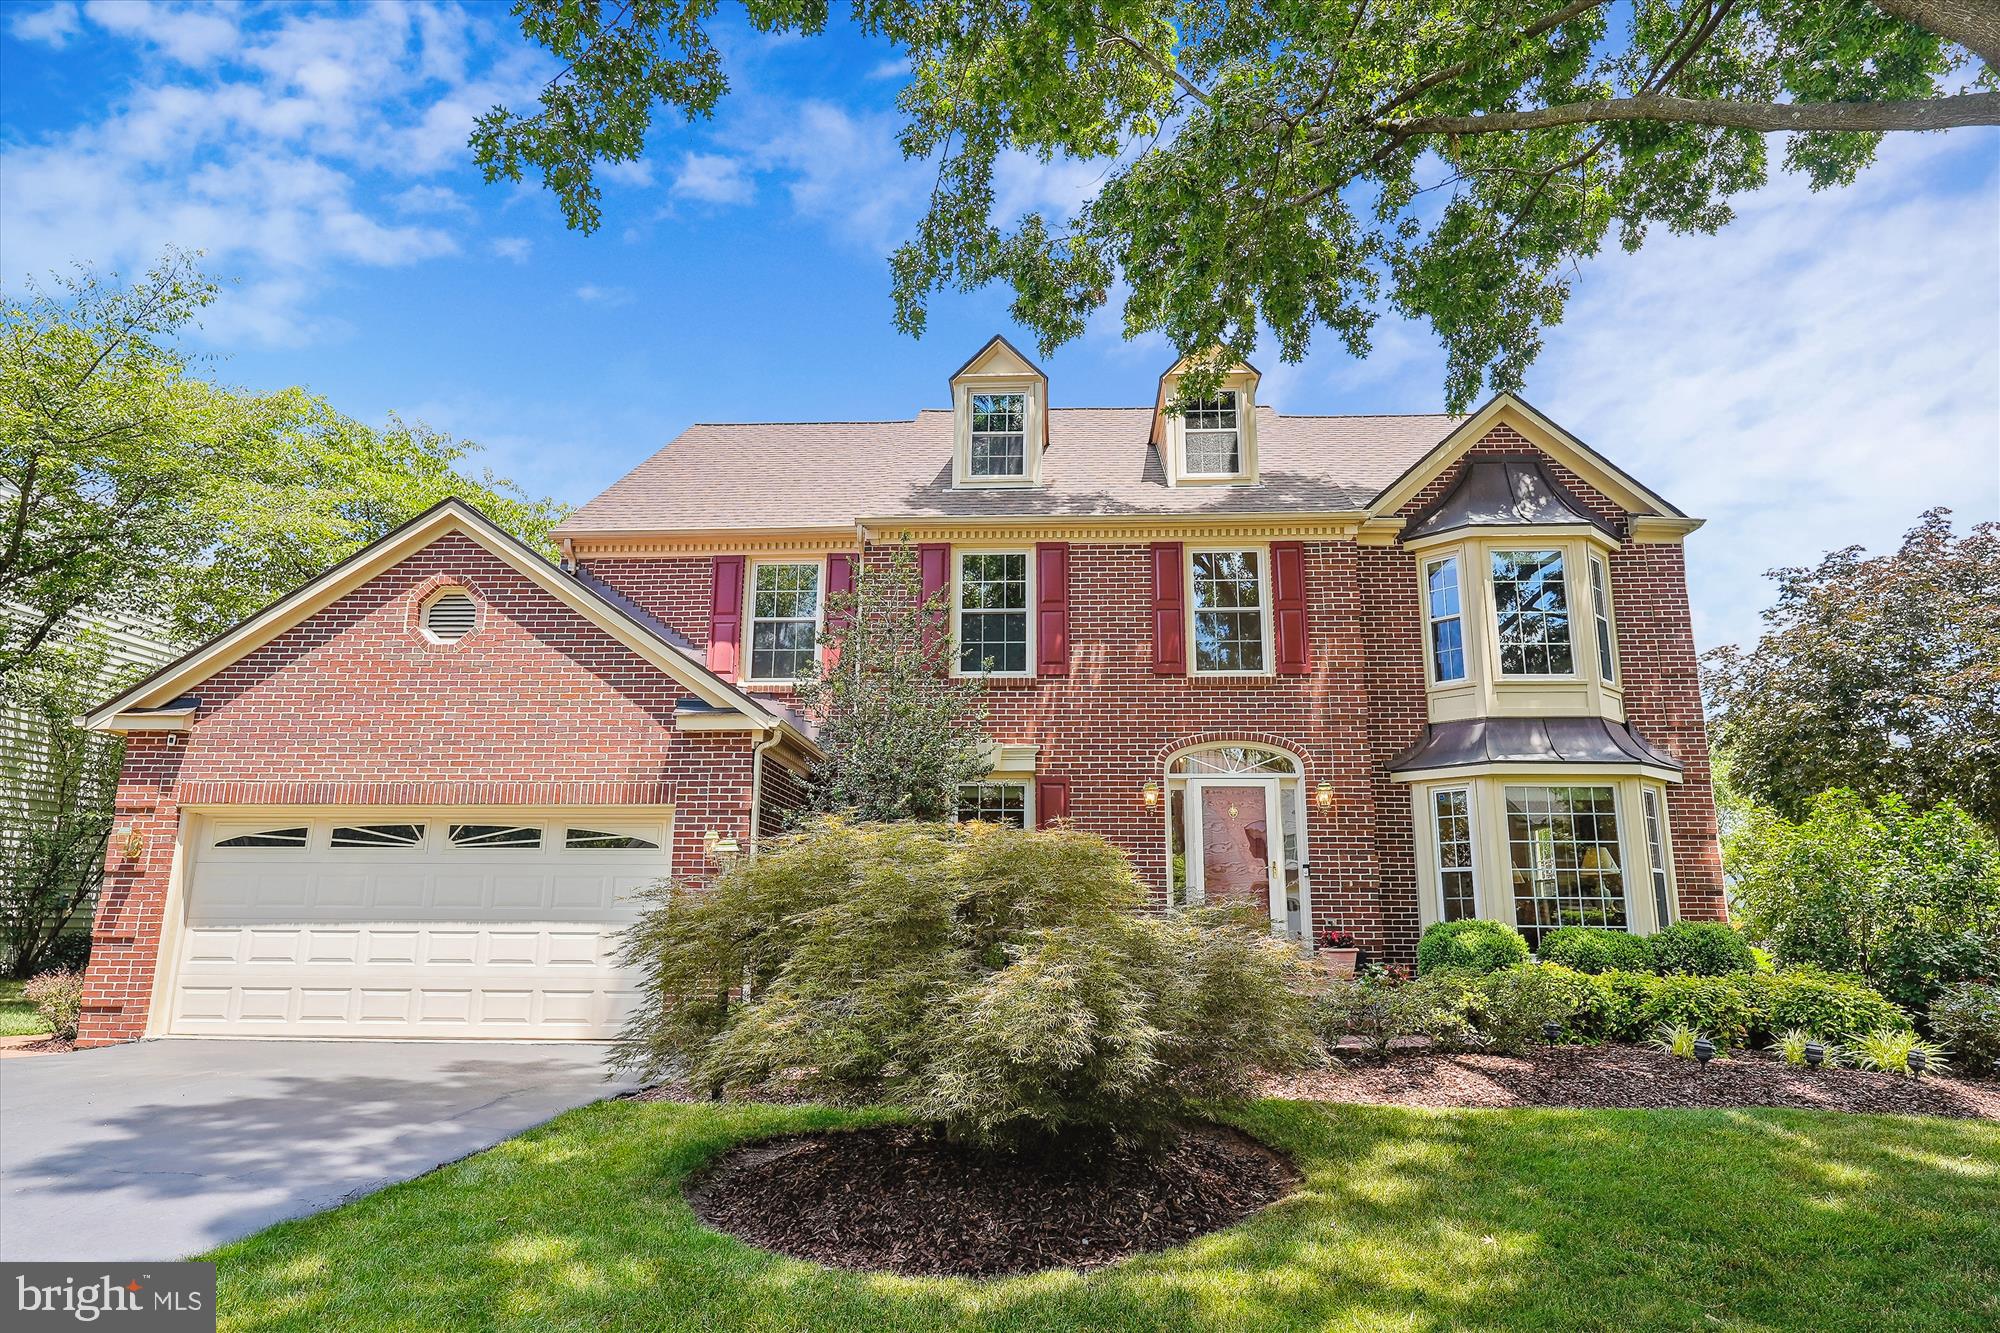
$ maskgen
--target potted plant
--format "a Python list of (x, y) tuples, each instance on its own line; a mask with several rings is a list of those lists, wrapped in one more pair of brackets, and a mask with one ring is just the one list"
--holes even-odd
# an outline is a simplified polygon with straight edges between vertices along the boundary
[(1315, 956), (1329, 975), (1336, 977), (1351, 977), (1355, 975), (1362, 957), (1361, 941), (1353, 933), (1343, 929), (1330, 927), (1320, 932), (1315, 942), (1316, 950)]

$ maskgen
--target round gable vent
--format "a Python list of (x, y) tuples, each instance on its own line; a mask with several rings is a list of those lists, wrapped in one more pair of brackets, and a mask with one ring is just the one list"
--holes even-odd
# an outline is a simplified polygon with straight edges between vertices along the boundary
[(477, 615), (475, 604), (470, 596), (463, 591), (447, 590), (434, 597), (424, 608), (422, 622), (425, 633), (434, 641), (448, 643), (462, 639), (475, 628)]

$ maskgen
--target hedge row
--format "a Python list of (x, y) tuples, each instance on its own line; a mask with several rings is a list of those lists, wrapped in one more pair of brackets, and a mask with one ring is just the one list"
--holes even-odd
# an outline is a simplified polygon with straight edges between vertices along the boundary
[(1569, 1035), (1586, 1039), (1645, 1040), (1662, 1024), (1682, 1023), (1727, 1045), (1763, 1044), (1778, 1034), (1797, 1028), (1821, 1040), (1840, 1041), (1886, 1028), (1908, 1032), (1912, 1024), (1902, 1010), (1854, 977), (1808, 970), (1716, 976), (1668, 976), (1618, 970), (1589, 974), (1555, 964), (1527, 964), (1552, 980), (1562, 1011), (1555, 1016)]
[(1666, 975), (1720, 976), (1755, 971), (1755, 956), (1738, 931), (1726, 924), (1715, 922), (1678, 922), (1651, 936), (1637, 936), (1621, 930), (1569, 926), (1546, 933), (1537, 951), (1540, 960), (1597, 975), (1611, 971), (1645, 972)]

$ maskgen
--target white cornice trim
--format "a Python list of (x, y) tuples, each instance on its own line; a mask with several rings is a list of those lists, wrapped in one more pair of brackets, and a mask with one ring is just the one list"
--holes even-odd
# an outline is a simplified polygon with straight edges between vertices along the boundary
[(1677, 784), (1683, 781), (1684, 775), (1680, 771), (1642, 763), (1551, 763), (1544, 761), (1490, 761), (1478, 763), (1393, 772), (1388, 775), (1392, 781), (1404, 784), (1490, 776), (1546, 778), (1570, 781), (1599, 776), (1635, 776)]

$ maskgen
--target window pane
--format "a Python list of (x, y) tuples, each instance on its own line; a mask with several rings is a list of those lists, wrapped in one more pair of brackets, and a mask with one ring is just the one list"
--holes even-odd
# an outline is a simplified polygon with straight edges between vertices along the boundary
[(1028, 622), (1028, 557), (1026, 553), (962, 554), (958, 581), (960, 670), (967, 672), (1025, 673), (1028, 669), (1027, 650)]
[(1281, 752), (1263, 747), (1246, 745), (1227, 745), (1202, 749), (1185, 754), (1175, 760), (1170, 770), (1173, 774), (1225, 774), (1249, 772), (1297, 773), (1298, 765), (1292, 757)]
[(631, 835), (624, 835), (588, 829), (570, 828), (566, 832), (565, 847), (569, 849), (601, 850), (618, 849), (657, 849), (659, 845), (656, 841)]
[(1026, 827), (1026, 785), (1021, 783), (978, 783), (960, 787), (956, 818), (961, 822), (982, 821), (1022, 828)]
[(483, 824), (453, 824), (449, 830), (449, 840), (454, 847), (483, 848), (532, 849), (541, 847), (542, 831), (539, 827), (510, 826)]
[(305, 846), (308, 838), (308, 828), (300, 826), (266, 830), (238, 835), (218, 841), (215, 845), (220, 848), (296, 848)]
[(1251, 551), (1230, 552), (1195, 552), (1191, 558), (1194, 616), (1195, 669), (1200, 672), (1256, 672), (1265, 669), (1260, 553)]
[(1510, 868), (1517, 923), (1534, 947), (1546, 930), (1563, 924), (1625, 929), (1627, 925), (1625, 890), (1617, 833), (1614, 792), (1608, 787), (1508, 787), (1506, 795)]
[(1600, 671), (1602, 678), (1607, 681), (1615, 682), (1617, 678), (1615, 651), (1609, 608), (1608, 582), (1604, 562), (1593, 557), (1591, 561), (1591, 595)]
[(1662, 928), (1672, 923), (1672, 908), (1662, 818), (1657, 793), (1649, 789), (1642, 792), (1642, 804), (1656, 912), (1656, 924)]
[(1563, 555), (1561, 551), (1495, 552), (1492, 557), (1492, 577), (1497, 632), (1503, 675), (1572, 675), (1573, 666)]
[(819, 604), (819, 566), (814, 563), (760, 563), (755, 567), (751, 616), (750, 679), (777, 681), (796, 679), (815, 658)]
[(1236, 392), (1225, 389), (1215, 397), (1189, 403), (1183, 414), (1185, 472), (1195, 475), (1234, 474), (1241, 471), (1239, 427)]
[(975, 476), (990, 477), (1025, 476), (1025, 394), (973, 394), (972, 398), (971, 473)]
[(1442, 919), (1447, 921), (1469, 918), (1476, 914), (1469, 804), (1469, 793), (1464, 789), (1436, 791), (1433, 796), (1433, 811), (1437, 853)]
[(1432, 563), (1426, 570), (1427, 595), (1433, 677), (1439, 683), (1463, 679), (1465, 668), (1457, 559), (1451, 558)]
[(400, 824), (373, 825), (336, 827), (331, 833), (330, 847), (352, 849), (417, 846), (421, 843), (424, 830), (422, 825)]

